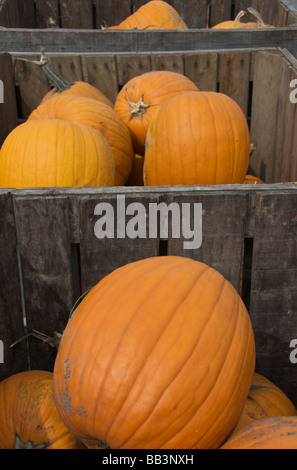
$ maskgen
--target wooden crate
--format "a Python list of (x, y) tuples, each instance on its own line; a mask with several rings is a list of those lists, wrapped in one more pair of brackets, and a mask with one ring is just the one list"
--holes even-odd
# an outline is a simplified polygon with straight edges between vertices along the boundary
[[(247, 49), (241, 50), (193, 51), (188, 52), (114, 53), (105, 53), (49, 54), (50, 63), (68, 80), (85, 80), (97, 87), (114, 102), (120, 88), (133, 76), (152, 70), (166, 69), (185, 74), (196, 83), (201, 90), (220, 91), (230, 96), (240, 105), (248, 120), (250, 128), (251, 140), (254, 149), (250, 161), (250, 171), (267, 183), (288, 182), (297, 181), (297, 134), (296, 103), (290, 101), (295, 88), (290, 86), (297, 77), (296, 59), (285, 50), (266, 48), (262, 50)], [(48, 82), (41, 69), (34, 64), (18, 60), (19, 55), (3, 53), (0, 56), (0, 78), (3, 77), (5, 94), (4, 103), (0, 105), (3, 111), (0, 116), (0, 144), (4, 139), (10, 130), (27, 117), (48, 90)], [(37, 59), (38, 55), (25, 54), (20, 57)], [(13, 64), (15, 73), (12, 75)]]
[[(11, 28), (57, 28), (90, 29), (99, 28), (103, 25), (111, 26), (118, 24), (142, 5), (149, 0), (82, 0), (26, 0), (1, 0), (0, 5), (0, 26)], [(266, 23), (283, 27), (297, 22), (297, 5), (295, 0), (183, 0), (171, 0), (167, 1), (179, 12), (189, 28), (204, 28), (208, 25), (212, 26), (222, 21), (233, 19), (240, 10), (252, 6), (260, 12)], [(251, 20), (251, 16), (247, 15), (246, 20)]]
[[(0, 338), (4, 345), (4, 363), (0, 365), (0, 378), (28, 368), (52, 370), (56, 353), (55, 347), (33, 336), (23, 337), (36, 330), (53, 338), (55, 332), (62, 333), (77, 300), (94, 286), (97, 282), (114, 269), (132, 261), (158, 255), (181, 255), (202, 261), (221, 272), (239, 292), (243, 243), (247, 261), (244, 266), (245, 272), (242, 296), (248, 308), (255, 334), (257, 357), (256, 370), (266, 376), (284, 390), (296, 405), (297, 395), (296, 364), (289, 357), (294, 351), (290, 345), (297, 336), (296, 324), (297, 306), (297, 184), (235, 185), (199, 187), (117, 188), (15, 190), (1, 189), (0, 194), (0, 215), (1, 221), (0, 242)], [(125, 208), (131, 202), (141, 202), (147, 210), (149, 203), (179, 203), (202, 203), (202, 245), (194, 250), (184, 248), (184, 238), (174, 239), (169, 231), (168, 238), (149, 238), (96, 238), (94, 228), (97, 217), (94, 213), (95, 206), (100, 202), (109, 202), (116, 211), (119, 197), (124, 198)]]

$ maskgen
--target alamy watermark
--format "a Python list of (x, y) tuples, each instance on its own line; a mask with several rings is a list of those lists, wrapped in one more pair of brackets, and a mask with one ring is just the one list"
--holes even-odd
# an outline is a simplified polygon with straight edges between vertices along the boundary
[(292, 79), (290, 83), (290, 88), (294, 88), (293, 89), (290, 94), (290, 102), (293, 104), (297, 104), (297, 79)]
[(2, 103), (3, 105), (4, 101), (4, 85), (2, 80), (0, 80), (0, 104)]
[[(159, 203), (155, 202), (149, 203), (147, 207), (140, 202), (135, 202), (127, 204), (124, 195), (117, 195), (116, 211), (111, 203), (105, 202), (101, 202), (96, 205), (94, 211), (94, 215), (99, 216), (98, 220), (95, 222), (94, 229), (95, 236), (99, 239), (108, 238), (128, 238), (132, 239), (139, 238), (153, 238), (168, 239), (169, 236), (176, 239), (183, 239), (183, 245), (184, 249), (198, 249), (202, 243), (202, 203), (181, 203), (173, 202), (169, 204), (162, 202)], [(168, 231), (171, 225), (171, 232)]]

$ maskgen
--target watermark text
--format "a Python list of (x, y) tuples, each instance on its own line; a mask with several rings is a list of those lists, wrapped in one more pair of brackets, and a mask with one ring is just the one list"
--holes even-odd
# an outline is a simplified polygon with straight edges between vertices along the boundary
[(297, 79), (292, 79), (290, 83), (290, 88), (294, 88), (293, 89), (290, 94), (290, 101), (292, 104), (296, 104), (297, 102)]

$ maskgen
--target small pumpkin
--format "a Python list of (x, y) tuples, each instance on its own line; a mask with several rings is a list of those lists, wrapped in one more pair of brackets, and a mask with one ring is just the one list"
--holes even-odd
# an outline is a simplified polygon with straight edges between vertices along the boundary
[(86, 447), (74, 437), (65, 426), (59, 415), (52, 396), (52, 384), (53, 376), (52, 372), (36, 370), (17, 373), (0, 382), (0, 449), (81, 449)]
[(232, 435), (241, 429), (257, 420), (270, 418), (276, 416), (297, 416), (297, 409), (284, 392), (277, 386), (263, 375), (255, 373), (253, 379), (251, 387), (240, 418), (232, 433)]
[(171, 98), (186, 91), (198, 91), (197, 86), (187, 77), (179, 73), (168, 71), (151, 71), (134, 77), (127, 82), (118, 94), (115, 103), (114, 108), (129, 129), (131, 134), (134, 149), (134, 153), (144, 156), (146, 135), (149, 122), (154, 112), (162, 103)]
[(261, 179), (253, 175), (249, 174), (247, 174), (244, 179), (243, 183), (246, 184), (265, 184), (265, 182)]
[(256, 19), (256, 21), (242, 22), (241, 19), (245, 14), (245, 11), (241, 10), (237, 15), (234, 20), (230, 20), (224, 21), (213, 26), (212, 29), (239, 29), (262, 28), (270, 28), (275, 26), (265, 24), (259, 12), (252, 7), (248, 7), (248, 12), (252, 14)]
[(61, 417), (69, 429), (89, 447), (129, 449), (171, 449), (216, 448), (223, 443), (238, 421), (252, 381), (255, 362), (254, 336), (248, 312), (235, 289), (220, 273), (203, 263), (178, 256), (160, 256), (139, 260), (118, 268), (98, 283), (84, 298), (66, 326), (60, 344), (54, 367), (53, 396)]
[(159, 0), (152, 0), (143, 5), (135, 12), (119, 24), (115, 26), (112, 26), (108, 29), (188, 29), (186, 24), (176, 10), (167, 2)]
[(174, 185), (237, 184), (243, 183), (249, 165), (250, 145), (249, 131), (245, 115), (237, 103), (231, 98), (223, 93), (213, 92), (186, 92), (172, 98), (161, 105), (151, 118), (147, 133), (144, 166), (144, 186)]
[(17, 188), (32, 187), (53, 187), (110, 186), (114, 186), (114, 161), (112, 151), (107, 141), (97, 130), (85, 125), (78, 125), (72, 122), (55, 119), (45, 120), (28, 120), (12, 130), (5, 140), (0, 151), (0, 186)]
[(249, 425), (241, 429), (227, 440), (221, 447), (221, 449), (297, 449), (297, 416), (278, 416), (256, 421)]
[(89, 98), (74, 96), (76, 95), (56, 95), (52, 98), (43, 102), (32, 112), (28, 118), (30, 120), (43, 119), (41, 120), (52, 119), (57, 119), (69, 121), (79, 125), (87, 125), (99, 131), (105, 138), (109, 144), (113, 154), (115, 165), (115, 176), (114, 185), (124, 185), (131, 171), (134, 157), (133, 146), (129, 130), (117, 113), (111, 107), (100, 101)]

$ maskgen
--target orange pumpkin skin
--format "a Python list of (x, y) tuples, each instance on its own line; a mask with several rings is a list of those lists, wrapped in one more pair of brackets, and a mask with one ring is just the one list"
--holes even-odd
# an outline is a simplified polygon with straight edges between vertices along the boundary
[(55, 88), (49, 91), (43, 98), (41, 102), (42, 103), (56, 96), (71, 95), (95, 99), (107, 105), (108, 106), (113, 107), (112, 103), (102, 92), (92, 85), (86, 82), (82, 81), (76, 81), (67, 89), (60, 92), (57, 92)]
[(238, 423), (232, 433), (234, 434), (241, 429), (257, 420), (278, 416), (297, 416), (297, 411), (294, 405), (281, 389), (264, 376), (257, 373), (255, 373), (253, 379), (251, 387), (241, 416)]
[(156, 111), (150, 121), (147, 134), (144, 167), (144, 182), (146, 186), (172, 185), (223, 184), (243, 183), (249, 165), (250, 145), (249, 131), (246, 119), (241, 109), (234, 100), (222, 93), (210, 92), (186, 92), (167, 101)]
[(118, 25), (110, 27), (110, 29), (184, 29), (188, 29), (187, 26), (178, 13), (173, 7), (166, 2), (158, 0), (155, 0), (148, 2), (142, 6), (135, 12)]
[(52, 397), (52, 380), (53, 374), (50, 372), (37, 370), (22, 372), (14, 375), (4, 380), (0, 384), (0, 401), (1, 405), (0, 422), (0, 449), (29, 448), (36, 447), (50, 449), (74, 449), (85, 448), (85, 446), (74, 437), (65, 426), (59, 415)]
[(240, 430), (221, 446), (221, 449), (297, 449), (297, 417), (278, 416), (256, 421)]
[(69, 121), (81, 125), (87, 125), (99, 131), (105, 137), (111, 148), (115, 163), (115, 176), (114, 185), (124, 185), (131, 171), (134, 157), (133, 147), (130, 132), (117, 113), (109, 106), (97, 100), (71, 95), (56, 95), (50, 100), (48, 100), (39, 105), (30, 115), (27, 119), (57, 119)]
[(216, 448), (223, 443), (234, 427), (239, 418), (252, 381), (255, 358), (254, 338), (249, 316), (241, 299), (233, 287), (221, 274), (204, 264), (191, 259), (175, 256), (149, 258), (128, 264), (114, 271), (95, 286), (80, 304), (64, 331), (54, 368), (53, 396), (60, 414), (68, 428), (89, 447), (105, 447), (127, 449), (141, 449)]
[(114, 162), (111, 149), (105, 138), (96, 130), (88, 126), (82, 126), (66, 121), (50, 119), (46, 120), (29, 120), (18, 126), (8, 135), (3, 144), (0, 153), (0, 186), (17, 188), (30, 187), (51, 187), (62, 186), (66, 187), (99, 186), (112, 186), (114, 182)]
[(114, 107), (116, 111), (130, 130), (135, 153), (144, 156), (146, 135), (150, 120), (156, 109), (165, 101), (179, 94), (189, 91), (198, 91), (197, 85), (184, 75), (175, 72), (167, 71), (152, 71), (133, 78), (126, 83), (117, 96)]
[(265, 184), (265, 182), (259, 178), (253, 175), (247, 174), (243, 182), (245, 184)]

